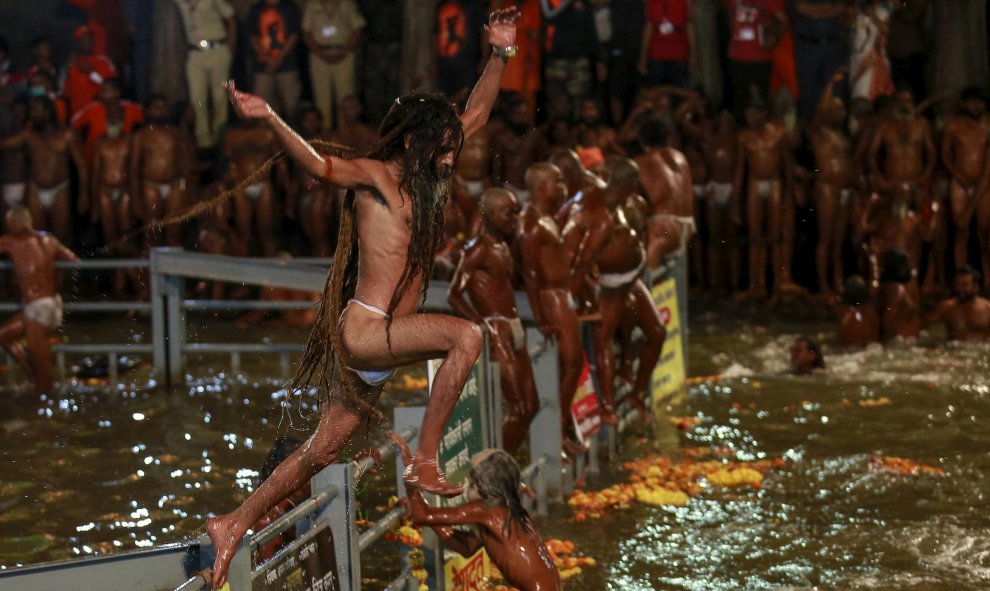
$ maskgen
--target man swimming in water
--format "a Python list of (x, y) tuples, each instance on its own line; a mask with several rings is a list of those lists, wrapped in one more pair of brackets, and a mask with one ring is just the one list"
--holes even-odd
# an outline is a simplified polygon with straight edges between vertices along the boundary
[(926, 324), (931, 325), (941, 323), (945, 325), (949, 341), (985, 341), (990, 335), (990, 300), (978, 296), (980, 281), (979, 272), (969, 265), (963, 265), (956, 273), (954, 284), (955, 297), (943, 301), (929, 318)]
[(319, 153), (291, 129), (262, 98), (239, 91), (229, 84), (230, 97), (240, 117), (262, 121), (273, 131), (292, 159), (313, 177), (349, 190), (342, 205), (340, 237), (318, 318), (291, 389), (296, 389), (315, 379), (323, 401), (319, 426), (306, 443), (294, 453), (234, 512), (208, 520), (207, 529), (217, 551), (211, 582), (215, 588), (223, 585), (238, 543), (248, 528), (279, 501), (336, 458), (341, 449), (375, 405), (385, 383), (399, 366), (444, 357), (437, 372), (420, 434), (419, 449), (404, 473), (405, 480), (430, 492), (452, 497), (462, 491), (446, 482), (436, 462), (440, 438), (483, 342), (479, 327), (469, 321), (443, 315), (417, 313), (441, 239), (447, 188), (461, 143), (486, 123), (515, 40), (518, 10), (493, 11), (486, 31), (494, 51), (460, 118), (441, 95), (417, 93), (397, 99), (382, 122), (378, 144), (363, 157), (347, 159)]

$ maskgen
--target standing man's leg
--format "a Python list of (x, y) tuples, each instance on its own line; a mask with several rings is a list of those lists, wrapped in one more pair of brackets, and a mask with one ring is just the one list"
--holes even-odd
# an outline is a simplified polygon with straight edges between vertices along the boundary
[[(289, 495), (303, 486), (318, 472), (337, 459), (340, 451), (363, 421), (364, 414), (337, 402), (322, 407), (319, 424), (308, 440), (274, 470), (272, 474), (254, 491), (244, 503), (228, 514), (208, 520), (207, 531), (217, 551), (212, 575), (212, 585), (214, 589), (220, 588), (226, 580), (229, 564), (244, 533), (274, 506)], [(372, 406), (376, 402), (381, 391), (381, 386), (373, 389), (369, 387), (359, 394)], [(345, 396), (339, 389), (329, 395), (332, 400), (339, 400)]]
[(52, 368), (52, 352), (48, 341), (51, 334), (51, 330), (31, 320), (24, 320), (24, 325), (32, 369), (36, 394), (49, 394), (53, 391)]
[(333, 81), (331, 76), (332, 66), (312, 53), (309, 58), (311, 84), (315, 106), (323, 116), (324, 127), (328, 130), (335, 129), (332, 110), (332, 87)]
[(342, 61), (335, 65), (333, 72), (334, 95), (333, 100), (333, 113), (334, 121), (339, 125), (340, 115), (340, 106), (343, 98), (350, 95), (355, 95), (355, 57), (353, 53), (349, 53)]
[(275, 77), (278, 94), (285, 113), (295, 122), (299, 100), (302, 88), (299, 70), (279, 73)]
[(222, 46), (210, 50), (209, 90), (211, 102), (212, 116), (209, 129), (210, 137), (209, 147), (215, 145), (219, 138), (221, 131), (228, 121), (228, 101), (223, 84), (227, 81), (230, 75), (232, 58), (232, 48)]
[(271, 105), (278, 105), (278, 99), (276, 89), (276, 74), (270, 74), (266, 72), (255, 72), (253, 80), (253, 87), (254, 93), (262, 98)]
[[(209, 104), (210, 93), (210, 69), (205, 52), (197, 50), (189, 50), (186, 63), (186, 73), (190, 102), (195, 113), (196, 120), (195, 127), (196, 143), (198, 148), (205, 148), (213, 145)], [(217, 109), (216, 102), (213, 109)], [(226, 104), (225, 99), (222, 103)]]
[[(644, 335), (645, 341), (640, 351), (639, 362), (635, 382), (633, 388), (633, 394), (636, 400), (644, 401), (648, 395), (653, 371), (660, 358), (665, 340), (667, 335), (659, 312), (645, 283), (641, 280), (637, 280), (632, 287), (631, 293), (635, 301), (634, 310), (637, 323)], [(647, 421), (651, 419), (652, 415), (648, 418), (644, 417)]]

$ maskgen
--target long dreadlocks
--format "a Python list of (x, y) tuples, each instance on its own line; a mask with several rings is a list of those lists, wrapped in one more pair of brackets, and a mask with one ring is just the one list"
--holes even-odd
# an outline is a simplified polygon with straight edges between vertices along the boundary
[[(442, 227), (451, 171), (438, 169), (437, 160), (447, 152), (459, 153), (464, 140), (462, 125), (451, 105), (443, 95), (417, 92), (397, 99), (381, 122), (378, 144), (363, 152), (350, 147), (319, 140), (309, 141), (318, 152), (345, 158), (364, 157), (384, 162), (399, 160), (403, 164), (398, 186), (402, 197), (408, 196), (412, 204), (411, 234), (405, 267), (389, 301), (386, 331), (389, 348), (392, 316), (402, 297), (417, 277), (423, 276), (421, 299), (425, 299), (435, 255), (442, 245)], [(325, 285), (320, 308), (299, 367), (287, 386), (291, 392), (313, 383), (314, 376), (323, 402), (328, 401), (333, 374), (343, 346), (343, 336), (339, 320), (345, 304), (353, 296), (357, 279), (357, 228), (354, 222), (354, 191), (347, 191), (341, 207), (338, 246)], [(138, 232), (161, 230), (167, 226), (188, 220), (217, 207), (248, 186), (264, 178), (275, 164), (287, 156), (283, 149), (233, 188), (174, 215), (153, 222)], [(357, 386), (347, 372), (338, 372), (348, 399), (358, 403), (359, 408), (380, 416), (378, 412), (357, 394)]]
[[(435, 256), (442, 243), (442, 228), (450, 171), (438, 169), (436, 162), (446, 151), (459, 152), (463, 139), (463, 130), (454, 110), (442, 95), (415, 93), (396, 100), (382, 122), (379, 143), (368, 151), (366, 157), (385, 162), (399, 159), (403, 164), (398, 186), (403, 197), (408, 196), (412, 204), (411, 234), (405, 267), (388, 303), (386, 325), (387, 343), (391, 346), (390, 331), (393, 314), (403, 296), (417, 277), (423, 276), (421, 297), (424, 302)], [(288, 386), (292, 391), (315, 380), (317, 388), (328, 400), (335, 366), (343, 347), (343, 335), (340, 318), (343, 308), (353, 295), (357, 278), (357, 228), (354, 222), (354, 192), (349, 190), (342, 204), (338, 244), (316, 321), (298, 370)], [(348, 399), (359, 402), (359, 408), (380, 415), (357, 394), (357, 387), (350, 373), (337, 371)]]

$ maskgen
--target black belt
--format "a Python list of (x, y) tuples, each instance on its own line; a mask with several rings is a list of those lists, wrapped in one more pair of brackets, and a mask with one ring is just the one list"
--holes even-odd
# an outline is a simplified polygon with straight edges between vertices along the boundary
[(801, 35), (795, 35), (795, 40), (803, 43), (812, 44), (827, 44), (836, 42), (840, 39), (837, 35), (820, 37)]
[(194, 44), (189, 44), (188, 46), (190, 50), (198, 50), (202, 51), (224, 46), (228, 45), (225, 39), (220, 39), (218, 40), (202, 40)]

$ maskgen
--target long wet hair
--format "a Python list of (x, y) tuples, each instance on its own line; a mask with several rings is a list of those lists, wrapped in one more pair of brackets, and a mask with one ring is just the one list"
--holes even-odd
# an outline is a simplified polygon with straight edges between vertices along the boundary
[[(421, 300), (425, 298), (436, 253), (442, 246), (444, 213), (449, 187), (449, 174), (437, 169), (437, 161), (448, 149), (457, 157), (463, 142), (463, 128), (451, 105), (442, 95), (415, 93), (396, 100), (380, 125), (380, 141), (367, 152), (366, 157), (384, 162), (399, 160), (403, 164), (398, 186), (402, 197), (411, 200), (411, 233), (405, 266), (387, 306), (386, 331), (387, 344), (391, 347), (390, 330), (394, 312), (405, 293), (417, 277), (422, 276)], [(315, 377), (317, 389), (329, 395), (334, 370), (343, 348), (343, 334), (339, 316), (356, 289), (358, 253), (357, 227), (354, 221), (355, 193), (349, 190), (342, 203), (338, 243), (318, 315), (297, 372), (289, 384), (290, 391), (312, 383)], [(348, 372), (338, 372), (346, 393), (366, 411), (372, 407), (356, 395), (357, 388)]]
[(483, 500), (496, 506), (504, 507), (508, 513), (503, 525), (502, 531), (505, 536), (510, 535), (512, 525), (519, 527), (527, 534), (535, 534), (535, 527), (531, 517), (522, 504), (520, 495), (521, 483), (521, 472), (518, 464), (512, 455), (501, 449), (490, 449), (479, 453), (475, 458), (480, 458), (470, 472), (469, 479), (471, 486), (475, 488)]
[[(320, 153), (350, 159), (360, 157), (386, 162), (397, 160), (403, 165), (398, 187), (403, 198), (411, 201), (411, 234), (405, 266), (388, 304), (386, 331), (388, 344), (391, 348), (390, 330), (393, 314), (406, 291), (418, 276), (423, 276), (421, 299), (425, 299), (435, 255), (442, 245), (444, 211), (449, 188), (449, 171), (439, 171), (435, 161), (449, 150), (456, 160), (463, 143), (463, 127), (453, 107), (443, 95), (417, 92), (396, 99), (381, 123), (378, 142), (365, 151), (320, 140), (308, 142)], [(288, 385), (290, 393), (310, 384), (317, 386), (321, 402), (328, 402), (334, 370), (343, 348), (343, 335), (339, 319), (346, 303), (354, 294), (357, 282), (358, 240), (354, 218), (355, 192), (348, 190), (341, 206), (338, 243), (317, 316), (299, 367)], [(151, 223), (143, 231), (155, 231), (193, 218), (221, 205), (246, 187), (263, 179), (275, 164), (287, 156), (283, 149), (233, 188), (183, 211)], [(347, 395), (341, 402), (357, 402), (360, 409), (380, 415), (357, 394), (357, 386), (347, 372), (338, 372)]]

